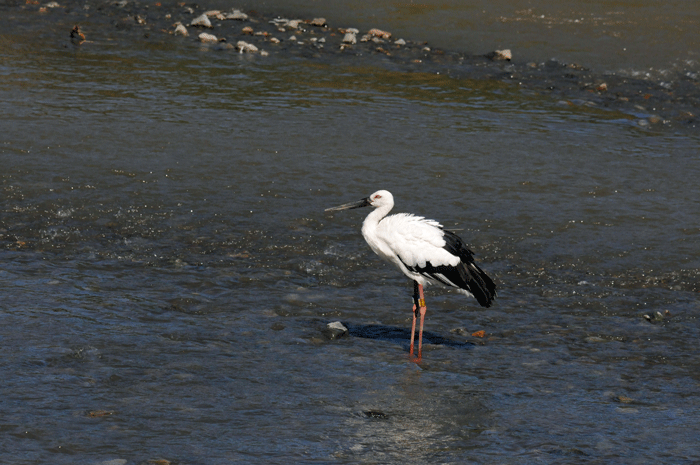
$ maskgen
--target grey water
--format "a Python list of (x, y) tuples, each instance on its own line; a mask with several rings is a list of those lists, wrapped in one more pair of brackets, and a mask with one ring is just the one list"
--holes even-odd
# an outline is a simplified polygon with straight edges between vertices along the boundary
[[(91, 4), (82, 26), (92, 43), (70, 44), (67, 33), (73, 24), (56, 11), (38, 12), (39, 4), (4, 4), (0, 43), (0, 462), (17, 464), (436, 463), (530, 464), (535, 463), (698, 463), (700, 422), (698, 338), (700, 135), (691, 127), (640, 126), (630, 114), (571, 104), (501, 81), (397, 70), (377, 60), (316, 59), (274, 54), (266, 57), (220, 52), (165, 34), (145, 40), (120, 29), (100, 37), (99, 4)], [(419, 366), (408, 359), (412, 283), (372, 254), (359, 233), (364, 210), (327, 214), (325, 208), (362, 198), (381, 188), (392, 191), (397, 209), (430, 217), (457, 231), (500, 287), (495, 305), (487, 310), (448, 289), (428, 288), (424, 359)], [(612, 41), (617, 27), (628, 48), (642, 47), (631, 29), (644, 29), (641, 17), (659, 18), (660, 38), (674, 53), (637, 53), (613, 72), (694, 66), (671, 18), (698, 21), (697, 14), (672, 3), (598, 2), (584, 4), (586, 18), (615, 11), (630, 21), (609, 25)], [(408, 38), (449, 42), (466, 20), (486, 42), (493, 22), (473, 20), (473, 9), (446, 2), (425, 2), (402, 17), (391, 3), (351, 8), (348, 26), (395, 28)], [(599, 54), (595, 30), (533, 22), (523, 32), (479, 46), (479, 53), (507, 46), (539, 62), (556, 55), (609, 70), (617, 52)], [(337, 23), (346, 14), (341, 5), (310, 2), (256, 5), (265, 14), (326, 16)], [(530, 14), (514, 2), (499, 2), (502, 17), (536, 18), (554, 6), (534, 5)], [(351, 328), (348, 336), (329, 341), (322, 329), (335, 320)], [(579, 17), (578, 7), (560, 8), (560, 18)], [(530, 43), (535, 35), (548, 44), (541, 52)]]

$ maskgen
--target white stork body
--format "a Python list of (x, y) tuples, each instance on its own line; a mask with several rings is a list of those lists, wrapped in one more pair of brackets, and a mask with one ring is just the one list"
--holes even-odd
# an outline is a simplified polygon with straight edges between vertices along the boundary
[[(430, 283), (439, 283), (454, 288), (460, 293), (475, 297), (484, 308), (490, 306), (495, 296), (496, 285), (474, 262), (473, 254), (464, 244), (460, 238), (450, 231), (445, 231), (440, 223), (418, 216), (402, 213), (387, 216), (394, 205), (392, 193), (381, 189), (363, 200), (328, 209), (325, 211), (335, 211), (370, 206), (376, 207), (363, 221), (362, 234), (372, 250), (378, 255), (396, 266), (415, 283), (414, 331), (415, 333), (415, 313), (420, 310), (421, 318), (421, 326), (419, 340), (419, 361), (421, 351), (423, 318), (425, 313), (425, 306), (422, 287)], [(413, 332), (411, 342), (411, 355), (413, 352)]]

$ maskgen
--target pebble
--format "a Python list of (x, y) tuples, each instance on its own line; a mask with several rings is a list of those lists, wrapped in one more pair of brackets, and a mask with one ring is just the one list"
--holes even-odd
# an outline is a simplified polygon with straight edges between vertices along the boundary
[(60, 7), (59, 3), (55, 1), (52, 1), (44, 5), (48, 8), (56, 8)]
[(180, 23), (177, 23), (174, 33), (176, 35), (188, 36), (189, 34), (186, 27)]
[(509, 62), (512, 58), (512, 54), (510, 49), (506, 49), (502, 50), (498, 50), (491, 52), (485, 56), (495, 61), (504, 60)]
[(200, 33), (198, 37), (202, 43), (214, 43), (218, 42), (218, 38), (215, 35), (206, 33)]
[(368, 34), (374, 37), (377, 37), (383, 39), (390, 39), (391, 35), (391, 33), (375, 28), (368, 30)]
[(331, 340), (338, 339), (342, 337), (348, 333), (348, 329), (339, 321), (335, 321), (337, 322), (328, 323), (324, 331), (323, 332), (326, 337)]
[(322, 18), (314, 18), (311, 22), (310, 24), (317, 27), (322, 27), (326, 26), (326, 19), (321, 17)]
[(248, 15), (236, 9), (233, 9), (232, 11), (223, 15), (225, 19), (230, 20), (243, 20), (243, 21), (248, 19)]
[(301, 20), (291, 20), (287, 22), (286, 26), (291, 28), (296, 29), (298, 28), (300, 23), (301, 23)]
[(281, 42), (280, 39), (273, 37), (271, 39), (270, 37), (270, 42), (274, 44), (279, 44)]
[(253, 33), (254, 32), (252, 27), (248, 26), (247, 26), (243, 28), (241, 32), (244, 34), (247, 34), (252, 35)]
[(210, 10), (203, 13), (208, 17), (215, 17), (220, 15), (222, 11), (218, 10)]
[(259, 50), (255, 45), (248, 43), (244, 41), (238, 41), (236, 45), (236, 47), (239, 51), (239, 53), (257, 53)]
[(357, 42), (356, 36), (355, 33), (350, 32), (346, 32), (346, 33), (343, 38), (342, 42), (346, 44), (356, 44)]
[(206, 14), (203, 14), (192, 20), (189, 26), (196, 27), (202, 27), (213, 28), (213, 27), (209, 18)]
[(406, 45), (406, 41), (403, 39), (399, 39), (395, 41), (394, 44), (397, 45), (401, 46)]

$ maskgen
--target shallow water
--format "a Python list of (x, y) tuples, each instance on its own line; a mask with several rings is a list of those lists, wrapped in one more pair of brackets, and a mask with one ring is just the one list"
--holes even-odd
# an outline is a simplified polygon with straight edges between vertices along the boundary
[[(495, 79), (462, 77), (408, 70), (371, 57), (317, 59), (276, 52), (265, 58), (211, 50), (165, 35), (142, 40), (138, 28), (116, 29), (90, 44), (72, 45), (65, 35), (74, 20), (7, 6), (15, 33), (2, 35), (0, 241), (2, 300), (0, 304), (1, 383), (0, 457), (6, 463), (143, 463), (160, 458), (175, 463), (692, 463), (699, 460), (698, 275), (698, 134), (692, 127), (641, 126), (627, 112), (569, 103)], [(364, 210), (327, 214), (323, 209), (363, 197), (382, 187), (393, 191), (399, 210), (426, 215), (459, 232), (500, 287), (497, 302), (490, 310), (445, 289), (429, 288), (424, 359), (419, 367), (408, 360), (411, 284), (372, 254), (359, 233)], [(329, 341), (322, 331), (332, 320), (345, 322), (351, 335)], [(101, 16), (93, 6), (94, 16), (82, 24), (90, 39), (113, 16)]]

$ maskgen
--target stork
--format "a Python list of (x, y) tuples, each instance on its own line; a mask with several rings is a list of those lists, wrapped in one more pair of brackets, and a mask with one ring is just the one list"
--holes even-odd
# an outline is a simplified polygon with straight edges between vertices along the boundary
[[(475, 297), (479, 304), (484, 307), (490, 306), (496, 294), (496, 286), (490, 277), (474, 262), (473, 253), (456, 234), (443, 228), (441, 224), (436, 221), (405, 213), (400, 213), (387, 216), (394, 206), (393, 194), (385, 190), (380, 190), (361, 200), (326, 209), (325, 211), (338, 211), (371, 206), (375, 208), (363, 222), (362, 233), (370, 248), (383, 259), (393, 264), (414, 282), (414, 301), (410, 348), (411, 359), (420, 363), (422, 356), (422, 339), (424, 319), (427, 310), (424, 297), (423, 287), (429, 284), (442, 284), (456, 289), (459, 293)], [(414, 358), (414, 343), (417, 315), (421, 315), (418, 342), (418, 355)]]

